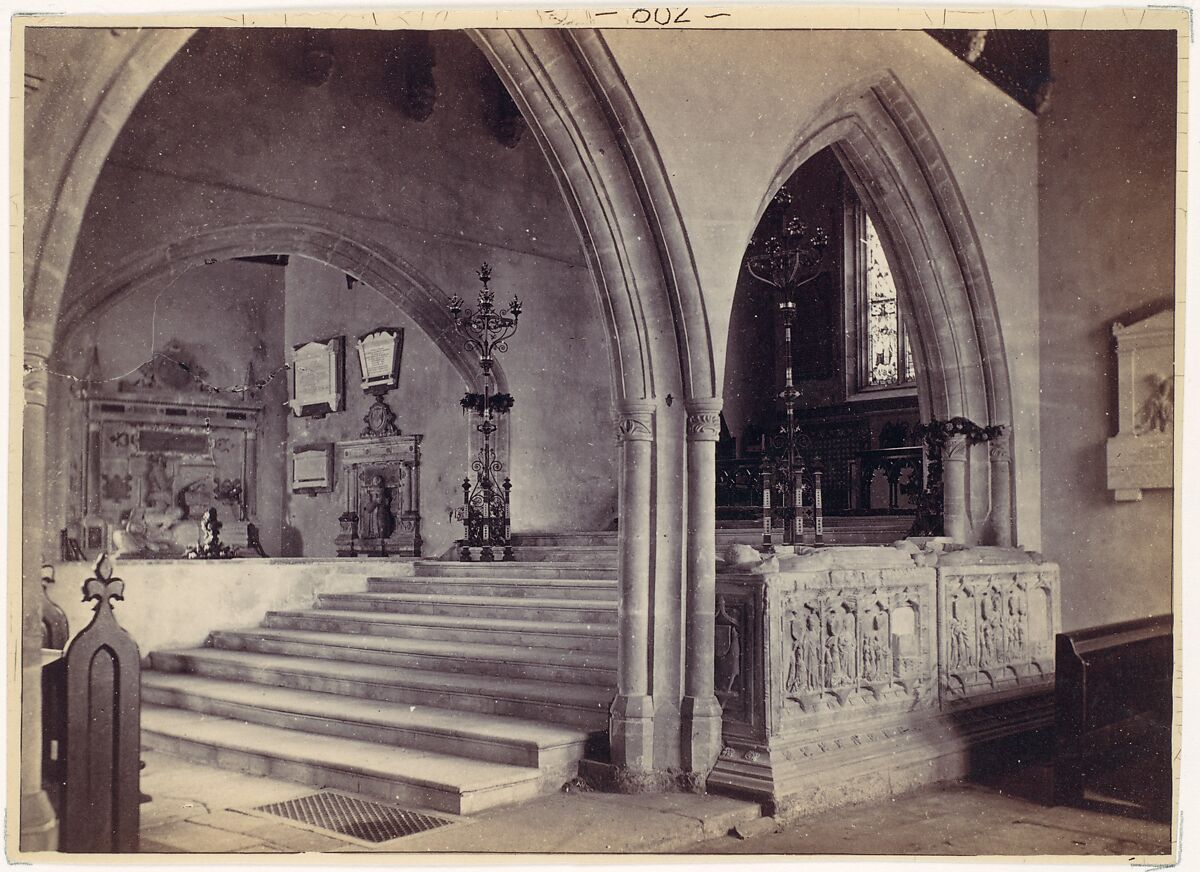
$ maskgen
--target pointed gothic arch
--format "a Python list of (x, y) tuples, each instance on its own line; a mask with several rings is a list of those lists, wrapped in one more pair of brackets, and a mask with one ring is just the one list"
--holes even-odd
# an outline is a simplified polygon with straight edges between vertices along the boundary
[[(797, 168), (823, 148), (832, 149), (859, 197), (873, 215), (912, 318), (922, 419), (947, 420), (960, 415), (982, 425), (1003, 424), (1010, 431), (1014, 418), (1009, 372), (993, 289), (976, 231), (959, 188), (931, 129), (894, 73), (856, 86), (831, 99), (795, 137), (761, 201), (758, 215)], [(991, 463), (985, 452), (974, 452), (961, 474), (983, 484), (983, 507), (966, 505), (968, 490), (964, 479), (961, 512), (947, 507), (947, 530), (958, 539), (1012, 544), (1014, 540), (1013, 482), (1007, 450), (991, 446)]]

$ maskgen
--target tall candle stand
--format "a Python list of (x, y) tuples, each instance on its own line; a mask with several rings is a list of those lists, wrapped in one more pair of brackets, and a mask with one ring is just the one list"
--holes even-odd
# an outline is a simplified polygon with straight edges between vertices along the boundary
[(785, 408), (785, 422), (779, 433), (763, 443), (762, 480), (762, 534), (764, 552), (773, 550), (772, 527), (776, 519), (783, 521), (783, 545), (799, 545), (804, 538), (805, 495), (811, 488), (816, 545), (823, 542), (821, 470), (815, 468), (810, 479), (803, 451), (809, 441), (795, 423), (795, 407), (801, 395), (793, 380), (793, 328), (796, 317), (797, 290), (817, 277), (828, 237), (822, 228), (810, 228), (797, 218), (787, 216), (794, 199), (785, 189), (781, 189), (769, 205), (763, 221), (775, 222), (778, 229), (769, 235), (756, 235), (751, 242), (745, 262), (748, 272), (756, 279), (774, 288), (784, 332), (784, 385), (778, 396)]
[(482, 435), (478, 455), (471, 464), (474, 480), (468, 475), (462, 482), (463, 497), (462, 518), (465, 525), (465, 538), (459, 541), (460, 560), (471, 561), (471, 548), (480, 548), (479, 560), (485, 562), (495, 561), (495, 549), (502, 548), (502, 561), (512, 561), (510, 499), (512, 485), (495, 450), (494, 437), (498, 429), (497, 420), (510, 411), (514, 403), (512, 395), (494, 393), (494, 355), (508, 351), (507, 341), (515, 334), (522, 309), (521, 301), (515, 295), (507, 309), (496, 310), (494, 303), (495, 292), (490, 289), (491, 267), (485, 262), (476, 273), (482, 284), (476, 308), (464, 310), (462, 297), (453, 296), (449, 307), (457, 330), (464, 338), (468, 349), (478, 355), (482, 378), (483, 393), (468, 392), (461, 401), (464, 412), (472, 414), (477, 420), (476, 431)]

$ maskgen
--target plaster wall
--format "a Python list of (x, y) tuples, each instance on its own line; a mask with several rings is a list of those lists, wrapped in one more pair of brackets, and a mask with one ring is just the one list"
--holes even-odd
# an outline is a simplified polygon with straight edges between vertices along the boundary
[(146, 282), (95, 311), (60, 342), (52, 369), (60, 376), (51, 381), (50, 432), (52, 457), (47, 525), (52, 532), (79, 518), (82, 501), (82, 406), (71, 390), (88, 372), (94, 348), (98, 356), (101, 390), (117, 392), (119, 382), (136, 378), (138, 368), (176, 339), (203, 370), (189, 390), (227, 392), (239, 399), (251, 364), (256, 380), (267, 381), (258, 395), (244, 395), (262, 405), (259, 434), (257, 519), (265, 551), (279, 555), (283, 502), (285, 421), (286, 381), (282, 378), (284, 275), (279, 266), (241, 261), (227, 261), (190, 269), (168, 282)]
[(1050, 105), (1040, 119), (1041, 360), (1042, 446), (1044, 467), (1053, 471), (1042, 483), (1044, 529), (1043, 552), (1062, 567), (1063, 624), (1066, 630), (1166, 612), (1172, 607), (1172, 491), (1144, 491), (1143, 501), (1115, 503), (1106, 483), (1105, 440), (1117, 432), (1116, 357), (1111, 328), (1114, 321), (1128, 323), (1171, 306), (1175, 291), (1176, 51), (1175, 32), (1064, 31), (1051, 33), (1053, 89)]
[(925, 117), (961, 191), (980, 242), (995, 296), (1014, 397), (1014, 419), (1013, 424), (1018, 542), (1026, 548), (1040, 547), (1040, 453), (1038, 385), (1037, 126), (1034, 117), (923, 33), (854, 31), (699, 31), (645, 32), (622, 30), (603, 34), (644, 114), (671, 181), (690, 239), (711, 326), (718, 374), (725, 371), (727, 333), (741, 256), (769, 196), (772, 179), (796, 148), (796, 139), (822, 110), (843, 93), (855, 95), (891, 70)]
[[(251, 628), (259, 625), (268, 611), (313, 608), (317, 594), (364, 591), (364, 577), (399, 577), (412, 574), (412, 563), (378, 560), (289, 561), (284, 559), (190, 560), (117, 560), (113, 562), (114, 576), (125, 581), (124, 600), (113, 605), (118, 622), (135, 638), (143, 657), (156, 650), (201, 646), (214, 630)], [(80, 593), (84, 581), (93, 574), (89, 564), (81, 562), (55, 564), (55, 583), (50, 586), (49, 597), (66, 612), (72, 638), (89, 624), (94, 603), (82, 603)]]
[[(514, 529), (593, 529), (609, 525), (616, 508), (615, 448), (608, 423), (611, 404), (608, 352), (593, 284), (571, 218), (551, 173), (531, 135), (510, 150), (494, 139), (484, 120), (488, 104), (483, 80), (494, 73), (466, 36), (452, 32), (432, 33), (439, 96), (432, 115), (422, 123), (407, 117), (389, 102), (382, 86), (384, 60), (398, 36), (384, 32), (343, 31), (330, 34), (337, 67), (327, 84), (312, 88), (293, 75), (304, 31), (228, 30), (200, 34), (172, 61), (149, 89), (114, 147), (88, 208), (68, 286), (66, 305), (104, 292), (106, 277), (144, 259), (170, 260), (171, 245), (254, 223), (351, 239), (378, 260), (404, 265), (423, 281), (416, 292), (439, 307), (455, 292), (472, 304), (479, 286), (474, 270), (485, 260), (493, 266), (497, 301), (507, 302), (515, 292), (525, 304), (521, 330), (501, 359), (516, 403), (511, 428)], [(324, 297), (309, 322), (322, 338), (337, 332), (314, 325), (343, 319)], [(339, 260), (335, 247), (329, 264), (352, 275), (364, 264), (351, 255)], [(466, 429), (454, 396), (442, 413), (458, 427)], [(434, 487), (426, 481), (426, 506), (436, 503)], [(361, 426), (360, 416), (347, 416), (346, 430)], [(417, 347), (416, 329), (407, 334), (410, 350)]]

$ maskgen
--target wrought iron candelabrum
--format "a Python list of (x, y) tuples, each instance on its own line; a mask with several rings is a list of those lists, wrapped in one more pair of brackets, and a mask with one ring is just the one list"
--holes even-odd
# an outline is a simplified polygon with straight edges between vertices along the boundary
[(762, 479), (762, 523), (763, 551), (773, 551), (772, 530), (775, 519), (783, 523), (783, 545), (801, 544), (804, 536), (805, 494), (811, 492), (815, 545), (823, 544), (822, 470), (817, 459), (810, 473), (804, 460), (811, 448), (811, 440), (797, 428), (794, 410), (801, 395), (793, 380), (793, 330), (797, 310), (796, 291), (820, 275), (820, 267), (829, 239), (823, 228), (809, 228), (803, 221), (787, 214), (795, 199), (784, 189), (780, 189), (767, 208), (762, 224), (778, 228), (767, 235), (757, 234), (751, 241), (745, 261), (747, 271), (756, 279), (774, 288), (784, 332), (784, 386), (778, 395), (785, 408), (785, 422), (779, 433), (763, 442)]
[(479, 453), (470, 466), (476, 478), (465, 477), (462, 484), (464, 504), (460, 513), (465, 526), (465, 538), (459, 541), (460, 559), (470, 562), (472, 546), (480, 549), (479, 561), (495, 561), (495, 548), (502, 548), (502, 559), (509, 562), (515, 559), (511, 545), (510, 498), (512, 483), (506, 475), (502, 479), (504, 465), (497, 455), (494, 437), (498, 429), (497, 419), (511, 411), (514, 401), (511, 395), (494, 393), (494, 355), (508, 351), (508, 341), (516, 331), (522, 308), (520, 300), (514, 296), (507, 309), (497, 310), (494, 303), (495, 292), (490, 289), (491, 267), (486, 263), (476, 272), (482, 284), (476, 308), (464, 310), (462, 297), (454, 296), (449, 303), (457, 331), (466, 339), (466, 348), (478, 355), (482, 378), (483, 394), (468, 392), (461, 402), (464, 412), (472, 413), (478, 420), (475, 429), (482, 435)]

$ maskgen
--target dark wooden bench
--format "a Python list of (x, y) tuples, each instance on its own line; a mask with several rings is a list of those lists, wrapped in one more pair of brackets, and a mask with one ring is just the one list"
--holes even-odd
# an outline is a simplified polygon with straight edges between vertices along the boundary
[(1172, 614), (1059, 633), (1056, 638), (1054, 798), (1056, 805), (1101, 805), (1112, 811), (1125, 811), (1169, 819), (1171, 806), (1173, 681), (1174, 646)]

